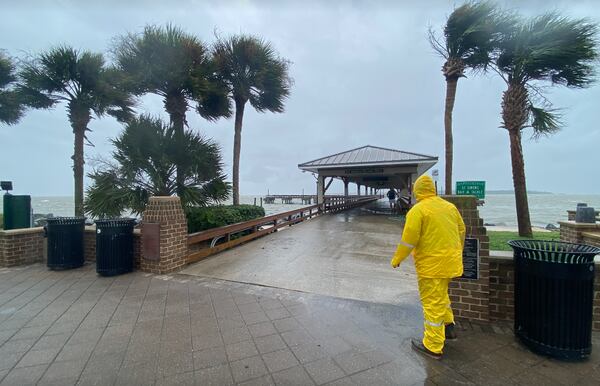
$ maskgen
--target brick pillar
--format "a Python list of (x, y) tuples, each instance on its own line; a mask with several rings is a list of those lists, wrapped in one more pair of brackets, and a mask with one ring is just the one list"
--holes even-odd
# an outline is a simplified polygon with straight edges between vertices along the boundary
[[(172, 272), (180, 269), (186, 264), (187, 246), (187, 222), (185, 216), (179, 197), (151, 197), (147, 206), (143, 214), (143, 223), (156, 223), (160, 224), (160, 255), (158, 260), (149, 260), (142, 256), (140, 263), (140, 268), (142, 271), (160, 274)], [(142, 239), (145, 237), (142, 231)]]
[(477, 198), (473, 196), (441, 196), (446, 200), (454, 204), (460, 212), (466, 225), (466, 233), (467, 237), (479, 239), (480, 248), (480, 267), (479, 280), (456, 278), (450, 284), (449, 294), (452, 302), (452, 307), (457, 318), (462, 319), (478, 321), (489, 321), (489, 270), (490, 266), (489, 253), (489, 238), (483, 225), (483, 220), (479, 217), (479, 213), (477, 207)]

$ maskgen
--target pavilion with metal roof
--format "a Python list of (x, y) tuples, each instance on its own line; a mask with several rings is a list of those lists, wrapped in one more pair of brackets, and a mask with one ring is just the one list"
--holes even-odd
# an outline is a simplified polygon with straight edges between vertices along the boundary
[(409, 192), (413, 181), (437, 163), (438, 158), (431, 156), (409, 152), (367, 145), (307, 162), (297, 165), (301, 170), (314, 173), (317, 178), (317, 203), (323, 203), (325, 194), (334, 178), (342, 180), (344, 184), (344, 195), (349, 196), (349, 183), (355, 183), (357, 187), (357, 193), (361, 195), (361, 186), (365, 186), (365, 194), (369, 194), (367, 189), (371, 189), (371, 194), (380, 189), (386, 189), (393, 188), (399, 191), (405, 189)]

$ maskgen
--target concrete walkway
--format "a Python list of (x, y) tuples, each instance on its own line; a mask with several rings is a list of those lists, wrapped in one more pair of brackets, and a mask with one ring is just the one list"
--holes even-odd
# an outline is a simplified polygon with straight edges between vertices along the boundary
[(412, 258), (395, 271), (391, 268), (389, 262), (401, 237), (403, 220), (398, 216), (374, 214), (373, 209), (388, 203), (381, 200), (373, 206), (319, 217), (216, 255), (188, 267), (181, 273), (295, 290), (324, 295), (383, 303), (413, 303), (417, 301), (416, 276)]
[[(502, 385), (597, 385), (600, 381), (600, 356), (596, 349), (589, 361), (581, 363), (562, 363), (531, 354), (516, 342), (509, 327), (462, 324), (459, 341), (447, 344), (444, 360), (438, 361), (426, 359), (409, 350), (409, 338), (421, 335), (419, 304), (379, 304), (184, 275), (158, 276), (138, 272), (111, 278), (98, 277), (91, 265), (70, 271), (52, 272), (41, 264), (26, 267), (0, 270), (0, 385), (274, 385), (438, 385), (461, 384)], [(600, 336), (594, 335), (594, 345), (600, 345)]]

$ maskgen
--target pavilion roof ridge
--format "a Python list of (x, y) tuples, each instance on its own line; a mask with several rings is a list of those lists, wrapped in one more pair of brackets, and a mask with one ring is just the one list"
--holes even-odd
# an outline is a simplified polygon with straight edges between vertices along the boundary
[[(437, 157), (430, 156), (422, 154), (393, 149), (370, 145), (363, 146), (337, 153), (299, 164), (298, 167), (322, 166), (335, 165), (344, 165), (356, 163), (376, 163), (380, 162), (409, 161), (424, 161), (433, 160), (437, 161)], [(378, 149), (380, 152), (375, 153)], [(377, 157), (380, 159), (372, 159)]]

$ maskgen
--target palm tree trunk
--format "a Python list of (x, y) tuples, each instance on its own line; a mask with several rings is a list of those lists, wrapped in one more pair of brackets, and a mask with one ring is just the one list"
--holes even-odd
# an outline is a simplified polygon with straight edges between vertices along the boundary
[(453, 152), (452, 116), (455, 100), (458, 78), (456, 77), (446, 78), (447, 84), (445, 106), (444, 124), (445, 128), (445, 195), (452, 195)]
[(527, 122), (528, 116), (528, 94), (524, 85), (519, 83), (510, 83), (507, 90), (503, 93), (502, 108), (503, 127), (509, 132), (513, 178), (519, 235), (523, 237), (532, 237), (532, 232), (528, 206), (525, 172), (524, 167), (524, 160), (521, 142), (521, 131)]
[[(184, 135), (184, 128), (186, 121), (185, 116), (187, 109), (187, 103), (185, 97), (179, 93), (167, 95), (164, 102), (165, 108), (170, 117), (170, 122), (173, 127), (176, 142), (180, 143)], [(176, 192), (180, 199), (183, 195), (185, 186), (185, 174), (181, 167), (181, 161), (176, 158)], [(185, 157), (185, 154), (179, 154), (184, 157)]]
[(519, 235), (522, 237), (532, 237), (532, 232), (528, 204), (523, 153), (521, 143), (521, 130), (509, 130), (513, 178)]
[(242, 126), (245, 104), (245, 102), (240, 101), (236, 101), (235, 124), (233, 164), (233, 205), (239, 205), (239, 171), (241, 148), (241, 136)]
[(75, 216), (82, 217), (84, 216), (84, 163), (84, 143), (87, 126), (91, 118), (89, 111), (86, 109), (78, 110), (69, 108), (69, 114), (74, 135), (74, 153), (72, 157), (73, 161), (74, 183), (74, 212)]

